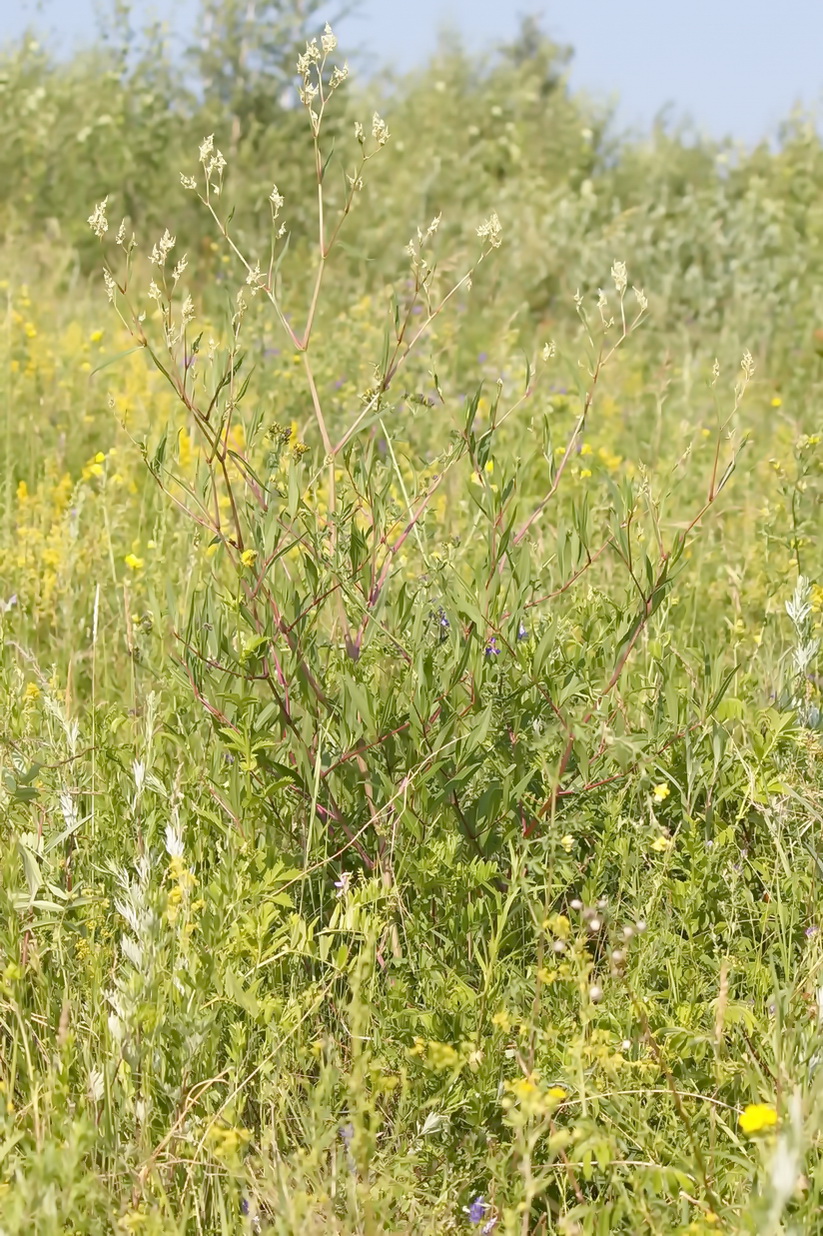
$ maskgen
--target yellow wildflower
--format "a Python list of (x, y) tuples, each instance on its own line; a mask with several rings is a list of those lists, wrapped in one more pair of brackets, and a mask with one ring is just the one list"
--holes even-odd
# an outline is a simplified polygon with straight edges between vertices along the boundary
[(544, 929), (550, 931), (552, 934), (561, 939), (567, 939), (570, 933), (570, 921), (565, 915), (559, 914), (554, 914), (547, 918), (542, 925)]
[(658, 783), (653, 790), (653, 796), (656, 801), (662, 803), (668, 798), (671, 792), (669, 786), (665, 783)]
[(125, 556), (124, 561), (127, 566), (132, 570), (137, 571), (141, 570), (145, 565), (144, 560), (133, 553), (130, 553)]
[(737, 1120), (741, 1129), (745, 1134), (751, 1136), (773, 1127), (777, 1124), (777, 1113), (770, 1104), (748, 1104)]
[(547, 1092), (547, 1097), (552, 1100), (558, 1102), (564, 1101), (568, 1094), (563, 1087), (557, 1086), (551, 1086)]
[(671, 839), (661, 833), (652, 844), (651, 849), (657, 853), (661, 853), (669, 849), (672, 843)]
[(782, 400), (779, 395), (772, 398), (771, 403), (772, 408), (780, 408), (782, 405)]
[(574, 837), (570, 834), (566, 834), (561, 838), (560, 843), (561, 847), (568, 853), (570, 853), (574, 845)]
[(507, 1033), (512, 1029), (512, 1020), (507, 1010), (502, 1009), (493, 1015), (492, 1020), (492, 1024), (498, 1027)]
[(460, 1056), (453, 1046), (447, 1043), (435, 1041), (428, 1041), (428, 1065), (434, 1069), (439, 1070), (451, 1069), (460, 1064)]
[(249, 568), (253, 566), (257, 557), (257, 551), (251, 548), (244, 550), (241, 554), (241, 561), (244, 566)]

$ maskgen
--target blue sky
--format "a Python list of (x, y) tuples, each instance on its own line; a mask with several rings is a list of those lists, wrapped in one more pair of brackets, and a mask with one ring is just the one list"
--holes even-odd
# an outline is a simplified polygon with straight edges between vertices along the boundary
[[(407, 68), (422, 60), (436, 42), (438, 30), (447, 24), (461, 31), (472, 47), (513, 34), (519, 12), (537, 13), (552, 36), (575, 47), (572, 82), (601, 98), (620, 98), (620, 118), (626, 125), (646, 125), (665, 104), (672, 104), (675, 116), (690, 116), (701, 130), (718, 136), (728, 134), (747, 142), (771, 135), (797, 102), (816, 108), (823, 95), (823, 2), (816, 0), (664, 0), (491, 0), (361, 0), (358, 13), (339, 26), (342, 44), (366, 46), (378, 58)], [(96, 0), (1, 0), (0, 38), (19, 34), (29, 20), (52, 31), (52, 38), (64, 44), (82, 37), (91, 25)], [(178, 20), (195, 12), (194, 0), (138, 0), (134, 9)]]

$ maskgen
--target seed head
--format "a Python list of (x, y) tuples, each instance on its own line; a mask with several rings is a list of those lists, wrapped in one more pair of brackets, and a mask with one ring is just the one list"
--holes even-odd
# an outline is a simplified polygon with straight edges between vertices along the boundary
[(322, 50), (325, 55), (329, 55), (337, 47), (338, 41), (329, 23), (326, 22), (323, 35), (321, 37), (321, 44)]
[(502, 240), (502, 227), (496, 212), (492, 211), (490, 215), (477, 229), (477, 235), (482, 240), (487, 240), (491, 248), (496, 248), (500, 247)]
[(595, 984), (589, 988), (589, 998), (592, 1004), (599, 1004), (603, 998), (603, 989), (599, 985)]
[(375, 112), (372, 119), (372, 134), (379, 148), (383, 146), (388, 142), (390, 134), (386, 122)]
[(154, 246), (149, 260), (153, 264), (160, 266), (164, 266), (169, 253), (176, 243), (176, 238), (166, 229), (163, 235), (160, 239)]
[(88, 218), (88, 223), (91, 229), (98, 238), (102, 238), (108, 230), (108, 223), (106, 215), (106, 211), (108, 196), (103, 201), (96, 205), (92, 213)]

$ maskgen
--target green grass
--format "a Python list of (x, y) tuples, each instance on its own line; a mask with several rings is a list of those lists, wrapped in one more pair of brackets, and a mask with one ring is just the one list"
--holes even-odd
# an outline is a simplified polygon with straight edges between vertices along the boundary
[(0, 1232), (5, 1233), (540, 1233), (813, 1232), (821, 1202), (820, 708), (817, 651), (822, 609), (819, 305), (823, 152), (814, 131), (797, 122), (774, 152), (691, 146), (663, 131), (632, 143), (564, 84), (564, 55), (527, 24), (519, 42), (477, 63), (452, 47), (403, 82), (332, 83), (334, 48), (302, 62), (316, 122), (280, 97), (285, 60), (260, 64), (245, 78), (232, 40), (205, 49), (199, 90), (152, 34), (58, 64), (28, 43), (6, 53), (0, 111), (16, 118), (4, 151), (0, 521), (0, 796)]

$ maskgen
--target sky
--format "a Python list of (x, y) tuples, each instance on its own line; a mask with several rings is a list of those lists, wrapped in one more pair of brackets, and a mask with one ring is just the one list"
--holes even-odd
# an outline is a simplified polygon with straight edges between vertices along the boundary
[[(823, 96), (823, 0), (640, 0), (360, 0), (359, 11), (336, 28), (344, 51), (353, 45), (373, 53), (377, 60), (408, 69), (425, 59), (445, 25), (459, 31), (470, 46), (480, 48), (515, 33), (520, 12), (539, 16), (548, 35), (576, 49), (571, 72), (572, 84), (603, 100), (619, 100), (618, 120), (624, 126), (644, 129), (667, 104), (674, 118), (692, 120), (699, 131), (716, 137), (729, 136), (749, 144), (773, 135), (796, 104), (817, 109)], [(20, 34), (29, 22), (50, 31), (52, 41), (68, 47), (92, 28), (96, 0), (0, 0), (0, 42)], [(195, 0), (137, 0), (134, 9), (177, 21), (195, 11)]]

